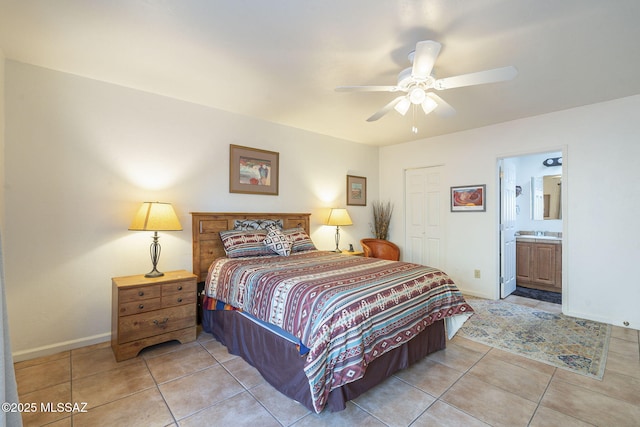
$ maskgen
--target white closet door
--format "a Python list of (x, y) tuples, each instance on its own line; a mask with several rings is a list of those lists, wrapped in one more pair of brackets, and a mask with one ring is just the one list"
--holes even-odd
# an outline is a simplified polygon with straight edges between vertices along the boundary
[(443, 191), (441, 182), (442, 166), (405, 170), (405, 248), (402, 260), (443, 269), (444, 261), (442, 222), (443, 217), (442, 210), (446, 205), (445, 200), (446, 195)]

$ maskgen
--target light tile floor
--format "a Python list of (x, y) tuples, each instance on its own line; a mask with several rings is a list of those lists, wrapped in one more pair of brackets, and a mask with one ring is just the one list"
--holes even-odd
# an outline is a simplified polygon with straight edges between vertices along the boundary
[[(586, 426), (640, 426), (640, 365), (639, 332), (614, 326), (603, 381), (594, 380), (458, 337), (449, 342), (446, 349), (433, 354), (411, 367), (396, 374), (380, 385), (352, 402), (343, 412), (314, 414), (277, 392), (250, 366), (241, 359), (232, 355), (208, 334), (201, 332), (197, 341), (189, 344), (167, 343), (145, 350), (136, 358), (117, 364), (108, 342), (14, 364), (21, 403), (35, 403), (40, 409), (40, 402), (87, 404), (87, 411), (74, 413), (59, 411), (23, 413), (23, 421), (26, 426), (266, 426)], [(558, 312), (560, 306), (513, 296), (508, 301)]]

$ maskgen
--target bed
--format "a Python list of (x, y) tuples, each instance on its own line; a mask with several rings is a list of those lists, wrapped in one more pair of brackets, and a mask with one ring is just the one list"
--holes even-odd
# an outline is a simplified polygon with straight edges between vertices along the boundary
[(192, 213), (193, 229), (193, 270), (203, 284), (202, 326), (226, 347), (230, 353), (240, 356), (259, 371), (265, 380), (285, 395), (315, 412), (343, 410), (346, 403), (373, 387), (394, 373), (445, 347), (447, 334), (452, 335), (473, 312), (449, 276), (437, 269), (408, 263), (367, 258), (317, 250), (309, 237), (310, 214), (251, 213)]

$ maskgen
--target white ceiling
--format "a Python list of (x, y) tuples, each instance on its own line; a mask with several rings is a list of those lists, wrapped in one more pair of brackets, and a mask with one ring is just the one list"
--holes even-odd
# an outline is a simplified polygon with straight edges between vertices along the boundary
[[(625, 0), (205, 0), (0, 0), (0, 47), (7, 58), (201, 104), (347, 140), (376, 145), (392, 144), (537, 115), (640, 93), (640, 0)], [(424, 116), (421, 110), (403, 117), (393, 111), (374, 123), (365, 120), (397, 95), (390, 93), (338, 93), (333, 88), (343, 85), (395, 85), (398, 72), (410, 65), (407, 56), (419, 40), (436, 40), (443, 45), (433, 73), (439, 78), (510, 65), (519, 69), (518, 78), (508, 82), (446, 90), (438, 94), (458, 111), (454, 117)], [(410, 132), (413, 125), (419, 128), (417, 135)]]

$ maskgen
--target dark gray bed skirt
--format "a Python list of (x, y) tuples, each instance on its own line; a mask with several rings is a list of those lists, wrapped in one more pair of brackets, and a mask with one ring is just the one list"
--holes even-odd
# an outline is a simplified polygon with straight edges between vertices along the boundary
[[(239, 356), (258, 370), (266, 381), (286, 396), (300, 403), (310, 410), (314, 412), (308, 380), (304, 372), (304, 356), (300, 356), (296, 346), (289, 341), (269, 331), (234, 311), (214, 311), (204, 310), (202, 319), (203, 331), (210, 333), (228, 349), (229, 353)], [(329, 411), (334, 412), (345, 409), (346, 402), (359, 396), (399, 370), (403, 369), (420, 360), (429, 354), (445, 348), (446, 344), (444, 321), (440, 320), (429, 327), (407, 343), (384, 354), (370, 363), (363, 378), (331, 391), (326, 407)]]

